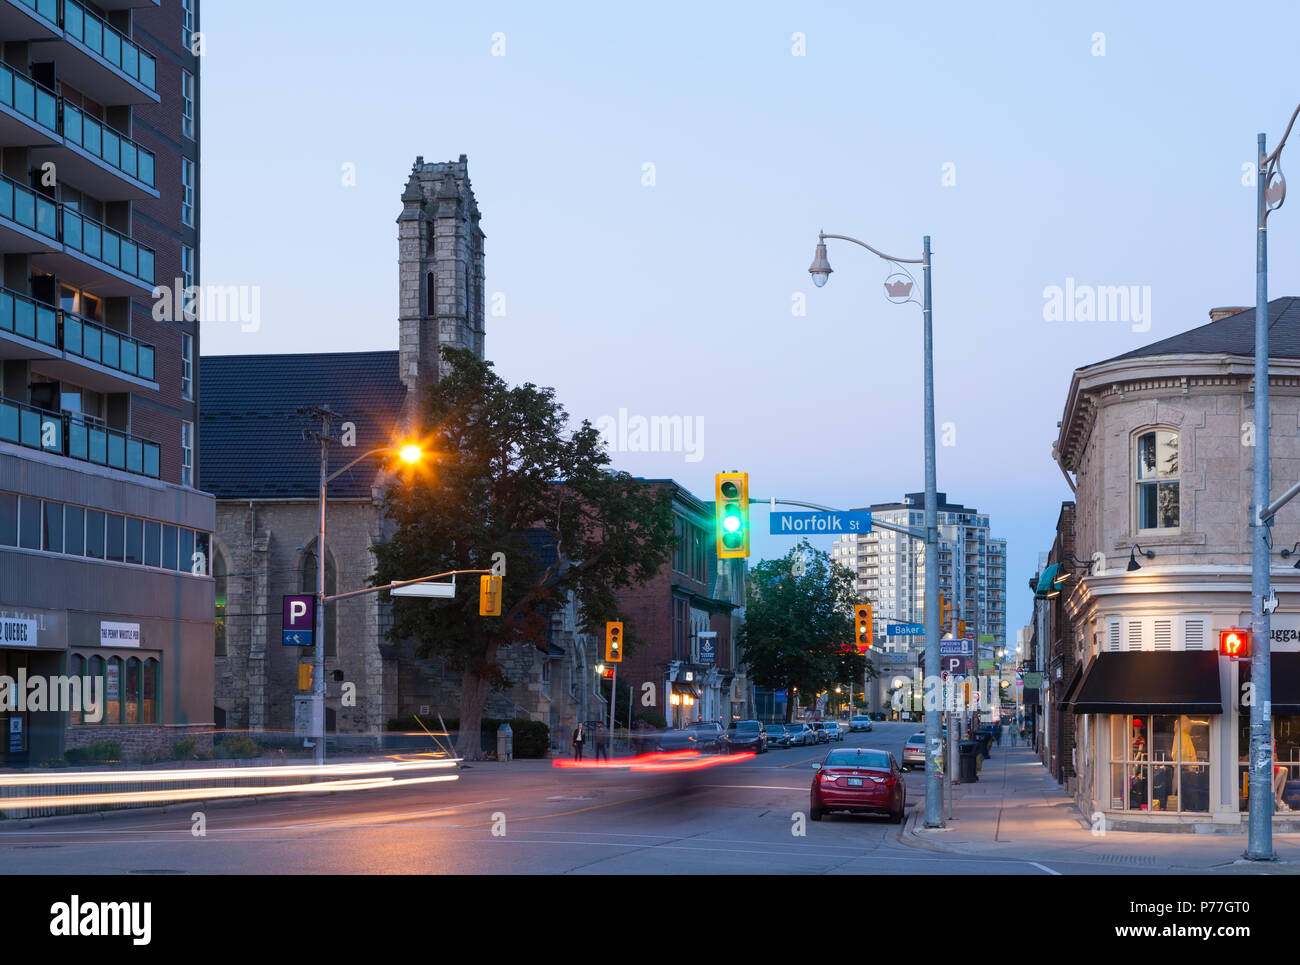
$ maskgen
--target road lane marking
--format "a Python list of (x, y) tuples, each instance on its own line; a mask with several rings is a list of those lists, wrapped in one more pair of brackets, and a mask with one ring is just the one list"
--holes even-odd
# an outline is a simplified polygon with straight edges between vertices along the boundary
[[(651, 794), (609, 802), (552, 814), (537, 815), (509, 818), (511, 823), (539, 820), (572, 815), (623, 804), (665, 796), (676, 793), (668, 790)], [(492, 826), (495, 820), (462, 826), (468, 829), (472, 828)]]
[(1056, 871), (1040, 863), (1032, 861), (1026, 862), (1044, 871), (1051, 875), (1057, 876), (1061, 876), (1061, 872)]
[(799, 786), (795, 787), (785, 786), (761, 785), (708, 784), (702, 784), (698, 787), (721, 788), (752, 789), (771, 789), (803, 792), (809, 790), (809, 787)]

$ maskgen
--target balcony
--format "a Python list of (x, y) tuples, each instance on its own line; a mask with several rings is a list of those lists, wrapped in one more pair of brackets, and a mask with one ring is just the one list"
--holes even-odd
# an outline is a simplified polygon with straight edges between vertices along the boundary
[(94, 92), (101, 102), (121, 105), (151, 103), (158, 103), (160, 99), (156, 91), (156, 59), (76, 0), (62, 0), (63, 40), (41, 41), (33, 45), (33, 60), (53, 60), (59, 77), (80, 89)]
[(55, 413), (0, 397), (0, 441), (152, 478), (159, 479), (160, 444), (118, 430), (85, 422), (64, 413)]
[(155, 185), (155, 158), (152, 152), (61, 98), (58, 107), (62, 145), (35, 147), (32, 152), (33, 168), (48, 160), (57, 163), (60, 178), (106, 200), (137, 200), (160, 197)]
[[(0, 250), (31, 253), (33, 268), (56, 275), (70, 283), (104, 296), (136, 295), (153, 290), (154, 251), (66, 205), (58, 204), (6, 178), (0, 178)], [(5, 231), (5, 227), (23, 229), (19, 238)]]
[(104, 392), (130, 392), (143, 388), (157, 390), (154, 372), (156, 350), (152, 344), (8, 289), (0, 288), (0, 358), (42, 360), (42, 369), (58, 377)]
[(11, 253), (53, 252), (61, 249), (58, 237), (58, 206), (54, 201), (11, 179), (0, 174), (0, 227), (9, 229), (0, 231), (0, 252)]
[(0, 35), (12, 40), (30, 40), (58, 38), (61, 34), (58, 21), (58, 0), (0, 0)]
[(40, 146), (59, 143), (57, 108), (58, 98), (53, 92), (5, 64), (0, 63), (0, 137), (7, 143)]

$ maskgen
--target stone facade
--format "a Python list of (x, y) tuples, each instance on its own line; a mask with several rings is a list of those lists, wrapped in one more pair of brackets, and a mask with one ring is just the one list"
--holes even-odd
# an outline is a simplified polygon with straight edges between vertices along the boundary
[[(1072, 529), (1074, 563), (1060, 591), (1065, 617), (1045, 642), (1068, 678), (1071, 658), (1084, 669), (1082, 690), (1087, 691), (1089, 669), (1100, 656), (1135, 651), (1216, 651), (1219, 630), (1250, 624), (1254, 394), (1253, 359), (1247, 355), (1170, 347), (1168, 352), (1124, 357), (1084, 367), (1074, 373), (1054, 454), (1064, 470), (1075, 473), (1076, 511)], [(1180, 789), (1156, 802), (1153, 770), (1151, 804), (1145, 803), (1146, 785), (1134, 783), (1146, 760), (1166, 762), (1155, 735), (1141, 741), (1140, 762), (1127, 764), (1138, 741), (1133, 728), (1148, 728), (1150, 710), (1071, 714), (1046, 749), (1059, 777), (1070, 784), (1083, 814), (1105, 813), (1109, 826), (1241, 828), (1242, 712), (1236, 699), (1243, 666), (1217, 656), (1221, 699), (1218, 713), (1172, 713), (1181, 763)], [(1275, 495), (1300, 477), (1300, 358), (1270, 358), (1271, 470)], [(1273, 617), (1273, 657), (1300, 649), (1293, 632), (1300, 629), (1300, 573), (1277, 555), (1300, 539), (1300, 503), (1282, 509), (1272, 529), (1273, 562), (1271, 580), (1281, 604)], [(1177, 516), (1156, 515), (1162, 526), (1146, 526), (1139, 502), (1143, 480), (1165, 479), (1177, 485)], [(1153, 432), (1177, 434), (1160, 451), (1159, 466), (1174, 470), (1166, 476), (1139, 475), (1139, 439)], [(1280, 762), (1294, 764), (1292, 777), (1300, 781), (1300, 747), (1277, 731)], [(1300, 732), (1300, 719), (1274, 713), (1273, 724)], [(1048, 679), (1048, 701), (1064, 696), (1054, 673)], [(1059, 535), (1051, 561), (1067, 563)], [(1300, 695), (1275, 692), (1273, 701), (1296, 703)], [(1213, 331), (1191, 345), (1212, 344)]]

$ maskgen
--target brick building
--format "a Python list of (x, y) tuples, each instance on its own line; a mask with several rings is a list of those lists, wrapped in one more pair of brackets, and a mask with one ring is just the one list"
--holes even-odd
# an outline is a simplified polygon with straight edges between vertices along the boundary
[(121, 0), (92, 7), (68, 0), (0, 4), (0, 624), (0, 675), (72, 675), (102, 680), (105, 694), (102, 719), (74, 710), (0, 712), (0, 762), (35, 763), (92, 741), (118, 739), (128, 754), (166, 750), (187, 734), (208, 743), (212, 721), (213, 582), (208, 569), (214, 502), (196, 488), (195, 431), (200, 384), (193, 367), (199, 335), (196, 319), (156, 295), (196, 283), (199, 270), (198, 111), (197, 0)]
[(636, 638), (620, 669), (619, 678), (632, 685), (638, 711), (652, 710), (662, 714), (669, 726), (679, 726), (697, 718), (723, 721), (748, 717), (752, 711), (752, 692), (733, 644), (744, 614), (747, 560), (717, 558), (712, 504), (698, 499), (673, 480), (649, 480), (653, 485), (671, 490), (676, 544), (672, 559), (646, 584), (618, 592), (620, 614)]

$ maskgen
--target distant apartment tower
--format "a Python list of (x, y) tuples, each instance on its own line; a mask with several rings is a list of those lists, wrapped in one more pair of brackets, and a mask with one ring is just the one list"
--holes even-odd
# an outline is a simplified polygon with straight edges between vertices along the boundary
[(208, 569), (215, 502), (195, 488), (198, 326), (175, 307), (155, 318), (153, 290), (194, 284), (198, 276), (198, 57), (194, 54), (199, 0), (5, 0), (0, 3), (0, 675), (88, 675), (103, 679), (106, 693), (103, 719), (75, 711), (0, 711), (0, 765), (57, 759), (69, 746), (118, 739), (126, 754), (167, 749), (189, 733), (209, 742), (212, 719), (213, 582)]
[[(939, 552), (939, 587), (947, 602), (951, 604), (954, 619), (966, 621), (968, 635), (993, 635), (995, 648), (1006, 646), (1006, 541), (990, 537), (989, 517), (972, 508), (947, 502), (946, 493), (936, 494), (940, 541)], [(833, 559), (855, 572), (858, 597), (872, 603), (876, 646), (888, 651), (904, 650), (922, 645), (923, 636), (886, 636), (888, 623), (923, 623), (925, 574), (924, 544), (894, 531), (874, 528), (870, 534), (840, 536), (832, 548)], [(925, 493), (911, 493), (901, 502), (868, 506), (874, 519), (920, 529), (924, 527)]]

